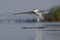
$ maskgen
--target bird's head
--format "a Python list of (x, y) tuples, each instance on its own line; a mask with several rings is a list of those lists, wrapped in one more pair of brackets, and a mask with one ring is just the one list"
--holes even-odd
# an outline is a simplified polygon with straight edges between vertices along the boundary
[(38, 12), (40, 10), (36, 9), (33, 9), (33, 12)]

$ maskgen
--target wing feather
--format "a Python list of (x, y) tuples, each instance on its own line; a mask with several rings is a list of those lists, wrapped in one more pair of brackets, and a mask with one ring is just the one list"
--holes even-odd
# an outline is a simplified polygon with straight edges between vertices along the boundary
[(46, 10), (40, 10), (42, 11), (38, 11), (44, 14), (46, 14), (50, 11)]
[(31, 11), (27, 11), (29, 12), (22, 12), (14, 13), (14, 15), (23, 14), (33, 14), (35, 12)]

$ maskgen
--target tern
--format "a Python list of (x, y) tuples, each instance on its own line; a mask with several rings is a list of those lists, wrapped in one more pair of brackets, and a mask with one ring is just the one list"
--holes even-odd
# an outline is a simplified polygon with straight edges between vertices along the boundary
[(39, 20), (44, 20), (43, 14), (47, 14), (48, 13), (46, 9), (45, 11), (43, 10), (34, 9), (31, 11), (20, 12), (14, 13), (14, 15), (23, 14), (35, 14), (37, 17), (37, 22), (41, 21)]

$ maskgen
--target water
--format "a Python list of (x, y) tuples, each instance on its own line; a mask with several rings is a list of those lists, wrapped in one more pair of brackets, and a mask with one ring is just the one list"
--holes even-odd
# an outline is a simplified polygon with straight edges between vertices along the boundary
[[(32, 23), (34, 22), (28, 23), (26, 23), (22, 22), (24, 23), (20, 23), (10, 22), (11, 23), (6, 22), (2, 22), (1, 24), (0, 22), (0, 40), (35, 40), (36, 36), (36, 29), (22, 29), (22, 27), (35, 27), (36, 26), (36, 22)], [(60, 31), (58, 31), (60, 28), (56, 28), (52, 27), (49, 28), (47, 27), (43, 29), (39, 29), (39, 33), (40, 32), (42, 36), (42, 40), (60, 40)], [(39, 23), (40, 28), (41, 26), (46, 26), (46, 24), (50, 24), (52, 23), (50, 22), (44, 22), (42, 23), (43, 22)], [(53, 22), (52, 24), (60, 24), (60, 22)], [(53, 30), (58, 30), (56, 31)], [(44, 24), (45, 25), (43, 25), (43, 24)], [(48, 29), (49, 29), (49, 30), (48, 31)]]
[(21, 27), (28, 26), (29, 24), (32, 25), (29, 23), (30, 24), (26, 23), (28, 24), (24, 23), (9, 23), (3, 22), (5, 23), (0, 23), (0, 40), (33, 40), (35, 35), (34, 32), (33, 28), (32, 30), (26, 29), (28, 30), (21, 29)]

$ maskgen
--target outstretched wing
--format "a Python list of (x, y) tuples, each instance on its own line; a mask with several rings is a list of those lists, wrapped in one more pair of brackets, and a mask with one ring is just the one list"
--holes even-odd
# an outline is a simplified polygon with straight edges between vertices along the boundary
[(35, 12), (31, 11), (26, 11), (28, 12), (22, 12), (14, 13), (14, 15), (23, 14), (33, 14)]
[(38, 12), (45, 14), (46, 14), (50, 11), (46, 10), (42, 10)]

